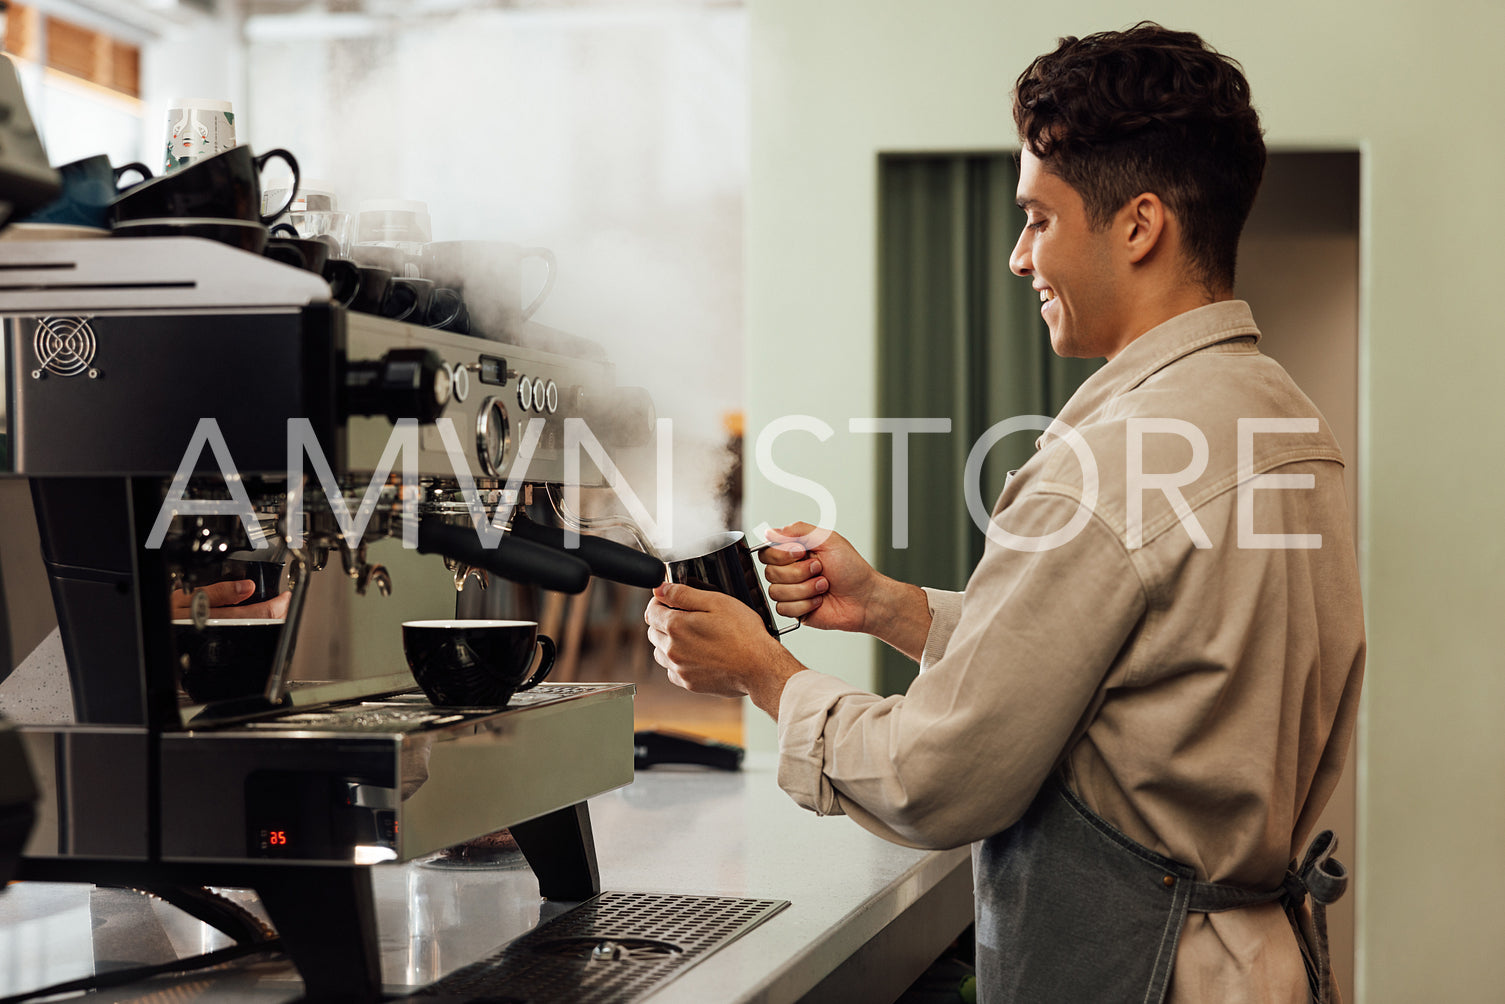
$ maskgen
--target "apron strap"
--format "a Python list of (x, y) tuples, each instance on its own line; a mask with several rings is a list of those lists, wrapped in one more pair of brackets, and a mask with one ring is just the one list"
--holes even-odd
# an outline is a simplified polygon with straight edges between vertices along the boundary
[[(1215, 913), (1278, 901), (1282, 903), (1295, 934), (1305, 962), (1312, 994), (1317, 1004), (1330, 1004), (1337, 998), (1332, 981), (1325, 908), (1345, 894), (1349, 879), (1348, 869), (1332, 857), (1338, 842), (1331, 830), (1324, 830), (1311, 841), (1299, 865), (1293, 860), (1279, 888), (1268, 891), (1258, 891), (1217, 883), (1195, 882), (1190, 895), (1189, 912)], [(1309, 913), (1300, 910), (1308, 896), (1312, 899)]]
[(1289, 908), (1297, 907), (1310, 895), (1314, 906), (1326, 906), (1338, 900), (1345, 893), (1349, 879), (1347, 868), (1331, 857), (1338, 844), (1332, 830), (1326, 830), (1316, 836), (1309, 845), (1299, 867), (1292, 861), (1280, 887), (1267, 891), (1258, 891), (1220, 883), (1194, 882), (1189, 905), (1189, 912), (1215, 913), (1283, 900)]

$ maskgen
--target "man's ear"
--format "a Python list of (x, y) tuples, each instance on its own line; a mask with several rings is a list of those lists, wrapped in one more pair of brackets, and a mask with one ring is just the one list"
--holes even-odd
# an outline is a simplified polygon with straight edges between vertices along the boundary
[(1130, 262), (1136, 264), (1146, 259), (1155, 248), (1168, 238), (1169, 221), (1166, 208), (1159, 196), (1151, 192), (1144, 192), (1130, 199), (1119, 212), (1119, 232), (1124, 235)]

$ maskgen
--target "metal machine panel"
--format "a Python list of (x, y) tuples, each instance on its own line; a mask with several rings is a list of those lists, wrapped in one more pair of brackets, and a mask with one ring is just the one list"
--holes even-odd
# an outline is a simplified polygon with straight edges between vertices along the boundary
[[(351, 358), (375, 358), (397, 346), (421, 346), (434, 350), (453, 374), (453, 395), (439, 421), (450, 423), (465, 466), (458, 473), (439, 424), (425, 425), (420, 432), (419, 470), (423, 476), (453, 478), (460, 474), (480, 479), (517, 479), (532, 483), (565, 484), (565, 419), (580, 419), (599, 442), (608, 443), (621, 432), (620, 401), (613, 383), (613, 366), (601, 360), (563, 356), (537, 348), (503, 344), (491, 340), (399, 324), (364, 314), (349, 315), (349, 349)], [(361, 471), (376, 469), (393, 427), (384, 417), (352, 417), (349, 426), (350, 469)], [(586, 487), (605, 483), (592, 457), (581, 451), (578, 484)], [(539, 424), (538, 438), (523, 467), (518, 463), (530, 423)], [(641, 437), (648, 431), (649, 416), (640, 416), (632, 431)], [(533, 324), (538, 339), (546, 338), (547, 330)]]
[[(28, 475), (174, 475), (203, 419), (213, 419), (238, 473), (286, 473), (286, 419), (308, 418), (332, 460), (340, 444), (331, 392), (343, 327), (330, 307), (273, 314), (213, 314), (171, 319), (158, 315), (63, 315), (6, 320), (6, 365), (10, 375), (9, 434), (12, 471)], [(218, 473), (217, 456), (201, 441), (195, 469)]]
[(36, 823), (24, 852), (31, 857), (90, 857), (105, 860), (146, 860), (151, 856), (151, 822), (148, 815), (150, 773), (148, 732), (144, 729), (70, 726), (45, 727), (21, 726), (21, 731), (40, 793)]
[(330, 299), (329, 285), (317, 275), (213, 241), (198, 238), (158, 237), (142, 239), (83, 240), (11, 242), (0, 262), (0, 299), (7, 313), (47, 315), (122, 311), (197, 312), (241, 308), (296, 308)]
[(162, 736), (162, 858), (169, 861), (252, 860), (312, 863), (371, 863), (377, 860), (406, 860), (554, 811), (562, 800), (578, 802), (632, 782), (632, 685), (544, 685), (516, 696), (508, 709), (458, 711), (432, 707), (419, 692), (280, 716), (217, 731), (176, 733)]

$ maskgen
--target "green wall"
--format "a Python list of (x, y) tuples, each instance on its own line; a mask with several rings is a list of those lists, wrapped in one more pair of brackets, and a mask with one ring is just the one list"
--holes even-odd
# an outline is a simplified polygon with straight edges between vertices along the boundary
[[(1500, 166), (1505, 160), (1504, 4), (1492, 3), (1369, 4), (1292, 2), (1218, 6), (1187, 2), (1131, 5), (1094, 0), (1065, 5), (877, 0), (751, 0), (751, 169), (747, 207), (749, 460), (757, 432), (779, 415), (813, 414), (835, 430), (825, 442), (803, 432), (780, 436), (772, 455), (782, 468), (826, 483), (835, 496), (837, 528), (869, 554), (879, 534), (871, 490), (874, 474), (872, 438), (846, 432), (849, 417), (874, 415), (876, 162), (879, 151), (993, 150), (1014, 144), (1007, 97), (1017, 72), (1061, 35), (1125, 26), (1144, 16), (1196, 32), (1244, 63), (1273, 147), (1359, 149), (1364, 172), (1361, 306), (1361, 520), (1370, 656), (1359, 748), (1358, 983), (1348, 998), (1367, 1002), (1496, 1001), (1505, 982), (1500, 903), (1505, 902), (1505, 612), (1505, 528), (1498, 428), (1505, 417), (1505, 341), (1483, 295), (1505, 272)], [(862, 640), (805, 630), (789, 637), (790, 649), (813, 666), (870, 686), (874, 653)], [(758, 476), (748, 476), (748, 522), (815, 518), (815, 502)], [(771, 725), (749, 718), (749, 744), (771, 747)]]

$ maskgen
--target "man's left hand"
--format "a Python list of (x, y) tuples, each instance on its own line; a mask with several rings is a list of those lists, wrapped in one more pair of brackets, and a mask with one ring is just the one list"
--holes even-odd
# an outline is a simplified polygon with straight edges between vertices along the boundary
[(805, 668), (769, 633), (756, 613), (744, 603), (724, 594), (668, 582), (656, 588), (644, 616), (658, 663), (665, 668), (670, 681), (691, 692), (737, 697), (749, 695), (759, 707), (776, 717), (779, 697), (788, 678)]

